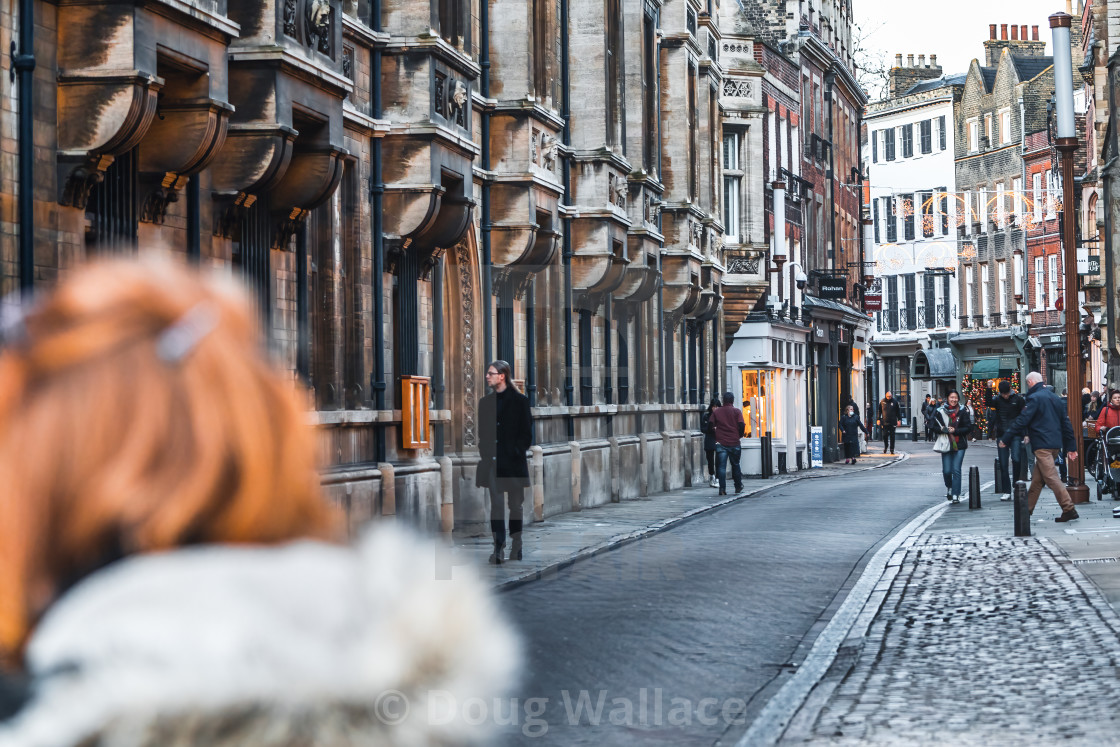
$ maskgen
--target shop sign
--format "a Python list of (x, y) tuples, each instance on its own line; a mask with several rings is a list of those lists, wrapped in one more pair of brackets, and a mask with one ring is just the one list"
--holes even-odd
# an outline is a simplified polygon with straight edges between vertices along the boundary
[(1076, 270), (1078, 275), (1087, 275), (1089, 270), (1088, 264), (1089, 256), (1089, 252), (1087, 248), (1077, 248), (1076, 253)]
[(821, 299), (838, 300), (844, 300), (846, 297), (846, 278), (826, 278), (820, 278), (819, 285), (819, 294)]
[(864, 311), (882, 311), (882, 294), (871, 294), (869, 293), (864, 296)]
[(813, 342), (824, 343), (829, 341), (828, 332), (824, 326), (814, 323), (812, 328), (813, 332)]
[(811, 468), (823, 468), (823, 427), (817, 426), (811, 426), (810, 430), (811, 432)]
[(1090, 256), (1088, 259), (1088, 269), (1087, 274), (1091, 276), (1100, 276), (1100, 256)]

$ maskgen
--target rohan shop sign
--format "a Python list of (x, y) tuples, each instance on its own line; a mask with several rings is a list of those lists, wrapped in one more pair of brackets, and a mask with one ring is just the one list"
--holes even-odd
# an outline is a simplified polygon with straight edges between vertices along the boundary
[(819, 282), (819, 295), (821, 299), (838, 300), (844, 300), (846, 297), (846, 278), (821, 278)]

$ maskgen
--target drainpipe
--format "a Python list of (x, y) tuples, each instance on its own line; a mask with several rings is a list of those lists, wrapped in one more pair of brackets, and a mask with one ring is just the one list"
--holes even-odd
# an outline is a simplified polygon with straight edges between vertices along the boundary
[(14, 41), (11, 46), (11, 79), (14, 83), (18, 76), (18, 172), (19, 274), (21, 298), (26, 300), (34, 284), (34, 195), (33, 191), (34, 175), (33, 148), (33, 74), (36, 64), (34, 53), (34, 0), (19, 0), (19, 37), (18, 52)]
[[(443, 410), (445, 406), (444, 345), (443, 315), (444, 311), (443, 286), (443, 275), (446, 261), (441, 257), (433, 271), (432, 280), (433, 322), (433, 345), (432, 392), (435, 410)], [(441, 457), (445, 455), (445, 424), (441, 422), (434, 427), (434, 456)]]
[[(371, 377), (374, 410), (385, 411), (385, 354), (383, 292), (384, 258), (383, 225), (383, 202), (384, 188), (382, 166), (382, 142), (378, 136), (372, 139), (371, 168), (371, 222), (373, 262), (372, 280), (373, 310), (373, 338), (374, 370)], [(374, 47), (372, 63), (372, 114), (375, 119), (383, 117), (381, 91), (382, 52), (380, 47)], [(375, 462), (384, 464), (387, 454), (384, 425), (378, 424), (375, 428)], [(381, 0), (371, 0), (371, 26), (376, 30), (381, 30)]]
[(187, 232), (187, 255), (190, 261), (197, 264), (201, 259), (200, 224), (201, 220), (200, 209), (200, 187), (198, 174), (192, 174), (188, 179), (186, 188)]
[(831, 216), (830, 225), (830, 248), (829, 252), (833, 271), (837, 270), (836, 263), (837, 250), (836, 243), (836, 195), (834, 132), (834, 102), (833, 91), (835, 80), (835, 72), (830, 70), (826, 77), (825, 99), (828, 103), (829, 160), (829, 168), (828, 173), (830, 209)]
[[(565, 404), (569, 410), (567, 417), (567, 439), (572, 442), (575, 438), (574, 419), (570, 409), (574, 406), (574, 389), (572, 375), (573, 360), (572, 351), (573, 344), (571, 326), (573, 298), (571, 262), (572, 256), (571, 229), (571, 217), (566, 211), (563, 217), (564, 225), (562, 241), (562, 252), (564, 291)], [(571, 143), (570, 118), (571, 108), (570, 93), (569, 0), (561, 0), (560, 5), (562, 116), (563, 121), (562, 142), (565, 147), (562, 164), (562, 176), (564, 188), (563, 204), (565, 208), (571, 205), (571, 156), (568, 148)]]
[[(485, 364), (487, 365), (493, 360), (492, 323), (492, 311), (493, 305), (492, 290), (491, 223), (491, 205), (490, 174), (483, 176), (481, 199), (481, 248), (482, 290), (484, 352)], [(489, 0), (480, 0), (480, 63), (481, 73), (480, 88), (483, 99), (488, 100), (490, 95), (489, 14)], [(484, 100), (481, 127), (481, 168), (487, 172), (491, 169), (490, 136), (490, 112), (488, 102)]]

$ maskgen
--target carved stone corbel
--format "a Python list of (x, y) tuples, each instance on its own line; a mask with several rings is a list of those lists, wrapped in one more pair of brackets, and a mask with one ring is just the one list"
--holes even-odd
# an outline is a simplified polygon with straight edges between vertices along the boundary
[(62, 206), (75, 207), (84, 210), (87, 205), (90, 191), (94, 185), (103, 181), (105, 171), (113, 161), (115, 157), (103, 155), (95, 155), (86, 162), (73, 168), (66, 177), (59, 202)]
[(213, 232), (215, 236), (226, 238), (232, 237), (234, 227), (239, 224), (246, 210), (254, 204), (256, 198), (253, 194), (239, 193), (231, 200), (227, 200), (223, 203), (219, 203), (214, 212), (215, 219)]

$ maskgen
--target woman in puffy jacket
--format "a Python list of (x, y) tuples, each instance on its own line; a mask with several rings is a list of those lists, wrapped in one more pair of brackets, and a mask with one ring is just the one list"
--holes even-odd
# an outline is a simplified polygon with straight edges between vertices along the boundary
[(871, 435), (863, 423), (855, 406), (849, 403), (840, 419), (839, 426), (841, 433), (841, 438), (845, 451), (845, 464), (855, 464), (860, 454), (859, 439), (859, 431), (862, 430), (867, 436)]
[(495, 735), (463, 717), (468, 697), (488, 702), (503, 696), (518, 668), (519, 645), (488, 589), (464, 567), (441, 577), (440, 551), (398, 528), (384, 526), (347, 545), (342, 516), (321, 492), (314, 436), (292, 378), (272, 366), (249, 303), (226, 277), (208, 280), (171, 261), (94, 264), (72, 272), (53, 293), (5, 320), (0, 357), (0, 573), (0, 747), (183, 747), (491, 744)]
[(941, 453), (943, 478), (947, 490), (946, 499), (954, 503), (960, 503), (961, 487), (961, 472), (964, 454), (968, 447), (968, 434), (972, 431), (973, 425), (969, 409), (961, 405), (959, 393), (954, 390), (949, 393), (945, 404), (937, 410), (933, 423), (934, 430), (939, 436), (943, 434), (948, 437), (949, 449)]

